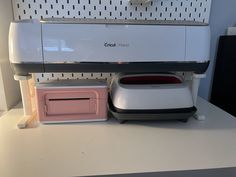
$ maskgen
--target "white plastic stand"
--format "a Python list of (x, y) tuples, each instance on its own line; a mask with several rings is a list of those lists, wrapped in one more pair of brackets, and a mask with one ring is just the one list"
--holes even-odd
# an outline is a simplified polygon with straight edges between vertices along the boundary
[(19, 81), (20, 85), (22, 100), (24, 114), (22, 118), (20, 120), (17, 125), (17, 127), (21, 129), (26, 128), (28, 124), (33, 118), (32, 107), (31, 103), (30, 90), (28, 83), (28, 80), (31, 79), (32, 75), (24, 76), (15, 75), (14, 78), (15, 80)]
[[(192, 81), (192, 92), (194, 104), (196, 106), (198, 94), (199, 84), (200, 86), (200, 81), (201, 79), (206, 77), (206, 74), (193, 74)], [(204, 121), (206, 119), (205, 115), (202, 115), (198, 113), (200, 112), (196, 112), (194, 116), (194, 118), (200, 121)]]

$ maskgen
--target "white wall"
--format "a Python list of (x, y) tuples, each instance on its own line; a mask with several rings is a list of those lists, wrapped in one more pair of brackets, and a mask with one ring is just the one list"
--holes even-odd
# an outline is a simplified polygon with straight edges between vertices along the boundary
[(10, 108), (16, 104), (19, 101), (20, 97), (19, 85), (18, 82), (14, 81), (13, 76), (13, 74), (12, 70), (10, 66), (8, 52), (8, 36), (9, 26), (10, 22), (13, 20), (13, 14), (12, 5), (10, 0), (0, 0), (0, 102), (1, 102), (0, 106), (0, 110), (6, 110)]
[(236, 24), (236, 0), (212, 0), (211, 16), (210, 20), (211, 32), (211, 38), (212, 36), (211, 43), (211, 53), (210, 55), (211, 59), (211, 63), (207, 73), (207, 78), (202, 80), (200, 88), (199, 93), (200, 96), (206, 99), (210, 98), (212, 82), (214, 71), (216, 55), (218, 44), (218, 40), (220, 35), (224, 35), (227, 28), (231, 26), (235, 26)]
[(7, 0), (0, 0), (0, 40), (0, 61), (5, 60), (8, 58), (8, 48), (7, 41), (8, 31), (9, 21), (13, 19), (12, 12), (11, 1)]
[[(5, 99), (5, 92), (3, 88), (4, 88), (3, 81), (3, 79), (1, 75), (2, 71), (1, 72), (1, 67), (0, 68), (0, 114), (1, 112), (1, 111), (6, 110), (6, 101), (4, 101)], [(1, 64), (0, 65), (1, 66)]]

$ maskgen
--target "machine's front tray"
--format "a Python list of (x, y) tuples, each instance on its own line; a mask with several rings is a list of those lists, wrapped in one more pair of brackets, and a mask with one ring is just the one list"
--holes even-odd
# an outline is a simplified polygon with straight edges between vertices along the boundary
[(187, 108), (177, 109), (156, 110), (119, 110), (113, 106), (111, 99), (109, 99), (109, 110), (115, 118), (121, 122), (122, 124), (124, 121), (133, 120), (176, 120), (187, 121), (190, 117), (194, 115), (194, 114), (197, 110), (196, 107)]

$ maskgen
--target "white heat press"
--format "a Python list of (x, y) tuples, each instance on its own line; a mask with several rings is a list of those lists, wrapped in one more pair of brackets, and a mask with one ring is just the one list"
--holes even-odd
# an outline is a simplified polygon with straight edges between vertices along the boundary
[(125, 75), (119, 74), (113, 77), (111, 85), (110, 97), (109, 104), (110, 110), (115, 117), (122, 122), (122, 121), (127, 120), (174, 120), (172, 119), (187, 121), (196, 111), (196, 106), (195, 108), (191, 91), (188, 84), (184, 83), (184, 80), (180, 77), (173, 74), (129, 74)]

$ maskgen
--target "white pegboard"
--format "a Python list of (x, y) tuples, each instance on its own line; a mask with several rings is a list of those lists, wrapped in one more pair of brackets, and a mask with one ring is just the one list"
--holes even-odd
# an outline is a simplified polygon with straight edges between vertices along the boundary
[[(153, 0), (149, 3), (145, 4), (133, 4), (128, 2), (128, 0), (12, 0), (14, 15), (15, 20), (31, 19), (54, 18), (76, 18), (111, 19), (115, 19), (158, 20), (182, 20), (195, 21), (200, 22), (209, 23), (209, 19), (211, 6), (211, 0)], [(109, 80), (113, 73), (43, 73), (45, 74), (39, 73), (35, 75), (36, 82), (53, 79), (92, 79), (101, 78)]]
[[(107, 80), (108, 83), (110, 83), (111, 79), (116, 73), (35, 73), (33, 79), (38, 83), (45, 81), (53, 80), (57, 80), (78, 79), (103, 79)], [(188, 80), (192, 80), (192, 78), (191, 78), (193, 73), (191, 72), (175, 72), (174, 74), (179, 76), (183, 78), (183, 79), (187, 81)]]
[(149, 3), (145, 4), (133, 4), (128, 2), (128, 0), (13, 0), (14, 16), (16, 20), (33, 18), (34, 19), (57, 17), (60, 18), (88, 18), (111, 19), (129, 19), (164, 20), (186, 20), (202, 22), (208, 23), (210, 14), (211, 0), (153, 0)]
[(34, 76), (34, 80), (38, 83), (45, 81), (52, 80), (59, 80), (76, 79), (106, 79), (108, 83), (109, 83), (113, 75), (114, 77), (115, 73), (35, 73)]

